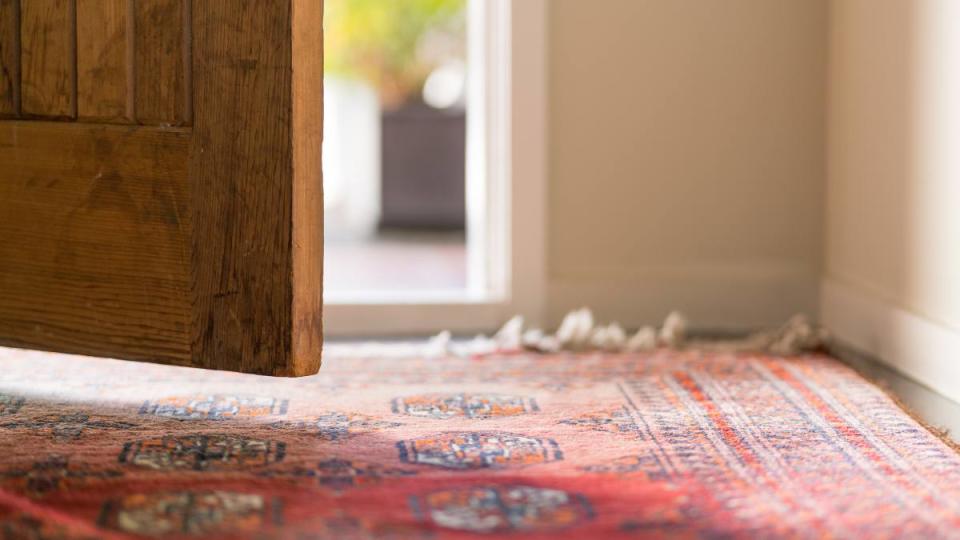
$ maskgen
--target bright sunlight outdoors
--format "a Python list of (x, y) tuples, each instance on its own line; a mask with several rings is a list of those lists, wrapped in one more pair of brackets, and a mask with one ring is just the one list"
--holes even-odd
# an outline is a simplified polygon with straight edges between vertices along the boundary
[(334, 301), (425, 292), (449, 292), (465, 289), (467, 268), (465, 175), (467, 99), (467, 0), (327, 0), (325, 18), (325, 98), (324, 186), (325, 196), (325, 292)]

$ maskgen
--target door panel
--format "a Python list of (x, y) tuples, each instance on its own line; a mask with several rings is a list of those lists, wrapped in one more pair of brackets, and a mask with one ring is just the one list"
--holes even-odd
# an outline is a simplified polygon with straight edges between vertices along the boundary
[(0, 119), (11, 117), (19, 111), (20, 105), (19, 69), (20, 65), (20, 37), (19, 33), (20, 25), (19, 0), (0, 0)]
[(67, 123), (0, 122), (0, 159), (4, 171), (0, 186), (0, 239), (0, 284), (0, 335), (8, 344), (40, 347), (98, 355), (189, 364), (190, 234), (187, 168), (189, 133)]
[(322, 184), (320, 166), (322, 115), (322, 3), (315, 0), (218, 0), (0, 0), (0, 116), (0, 190), (0, 344), (273, 375), (305, 375), (318, 370), (322, 340)]
[(150, 125), (186, 125), (190, 123), (189, 101), (190, 61), (188, 44), (191, 40), (191, 25), (186, 3), (181, 0), (139, 0), (133, 4), (133, 16), (135, 28), (134, 64), (139, 67), (135, 71), (137, 95), (135, 106), (137, 119), (140, 123)]
[(74, 117), (76, 113), (75, 73), (76, 65), (74, 60), (75, 50), (74, 2), (70, 0), (25, 0), (20, 4), (21, 101), (23, 115), (27, 117), (60, 118)]
[(132, 27), (128, 18), (128, 0), (77, 0), (76, 8), (77, 56), (77, 82), (78, 118), (85, 121), (126, 122), (133, 118), (127, 108), (132, 102), (130, 88), (128, 61), (128, 30)]

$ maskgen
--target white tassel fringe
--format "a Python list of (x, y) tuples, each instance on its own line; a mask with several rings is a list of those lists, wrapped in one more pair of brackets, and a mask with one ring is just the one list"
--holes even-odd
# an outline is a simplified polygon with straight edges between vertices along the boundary
[(825, 346), (829, 337), (826, 331), (811, 324), (804, 315), (795, 315), (779, 329), (751, 334), (744, 339), (724, 340), (690, 340), (687, 336), (687, 319), (677, 311), (669, 314), (659, 329), (649, 326), (643, 327), (630, 336), (619, 323), (596, 324), (592, 311), (586, 307), (567, 313), (555, 334), (549, 334), (538, 328), (525, 328), (523, 317), (518, 315), (510, 319), (491, 337), (480, 335), (468, 341), (454, 340), (448, 330), (434, 336), (426, 343), (330, 345), (331, 353), (351, 356), (372, 355), (441, 357), (451, 355), (467, 357), (480, 355), (526, 351), (553, 353), (562, 351), (583, 352), (591, 351), (636, 353), (660, 348), (695, 349), (725, 352), (757, 352), (788, 356), (819, 350)]
[(442, 333), (431, 341), (434, 345), (445, 344), (445, 349), (441, 353), (468, 356), (526, 350), (547, 353), (565, 351), (642, 352), (662, 347), (678, 349), (682, 348), (734, 352), (764, 352), (780, 355), (793, 355), (818, 350), (824, 346), (828, 337), (826, 331), (812, 325), (804, 315), (796, 315), (777, 330), (756, 333), (739, 340), (690, 340), (687, 336), (687, 319), (677, 311), (669, 314), (659, 330), (649, 326), (640, 328), (636, 333), (629, 336), (619, 323), (596, 324), (593, 314), (587, 307), (568, 312), (555, 334), (547, 334), (539, 328), (525, 329), (522, 315), (511, 318), (493, 337), (477, 336), (472, 341), (458, 343), (450, 340), (448, 332)]

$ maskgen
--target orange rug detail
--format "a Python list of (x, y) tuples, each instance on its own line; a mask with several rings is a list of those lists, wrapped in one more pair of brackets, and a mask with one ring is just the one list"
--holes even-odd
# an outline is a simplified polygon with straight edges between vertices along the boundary
[(320, 376), (290, 380), (0, 349), (0, 538), (50, 539), (109, 538), (453, 539), (498, 536), (525, 538), (960, 538), (960, 457), (896, 406), (882, 391), (829, 357), (782, 357), (662, 351), (639, 355), (509, 355), (478, 359), (348, 358), (329, 352)]

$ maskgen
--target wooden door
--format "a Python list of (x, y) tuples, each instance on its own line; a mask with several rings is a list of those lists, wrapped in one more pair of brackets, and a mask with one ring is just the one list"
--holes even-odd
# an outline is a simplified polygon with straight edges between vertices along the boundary
[(292, 377), (318, 371), (322, 339), (322, 187), (320, 158), (322, 130), (322, 0), (0, 0), (0, 341), (1, 345)]

